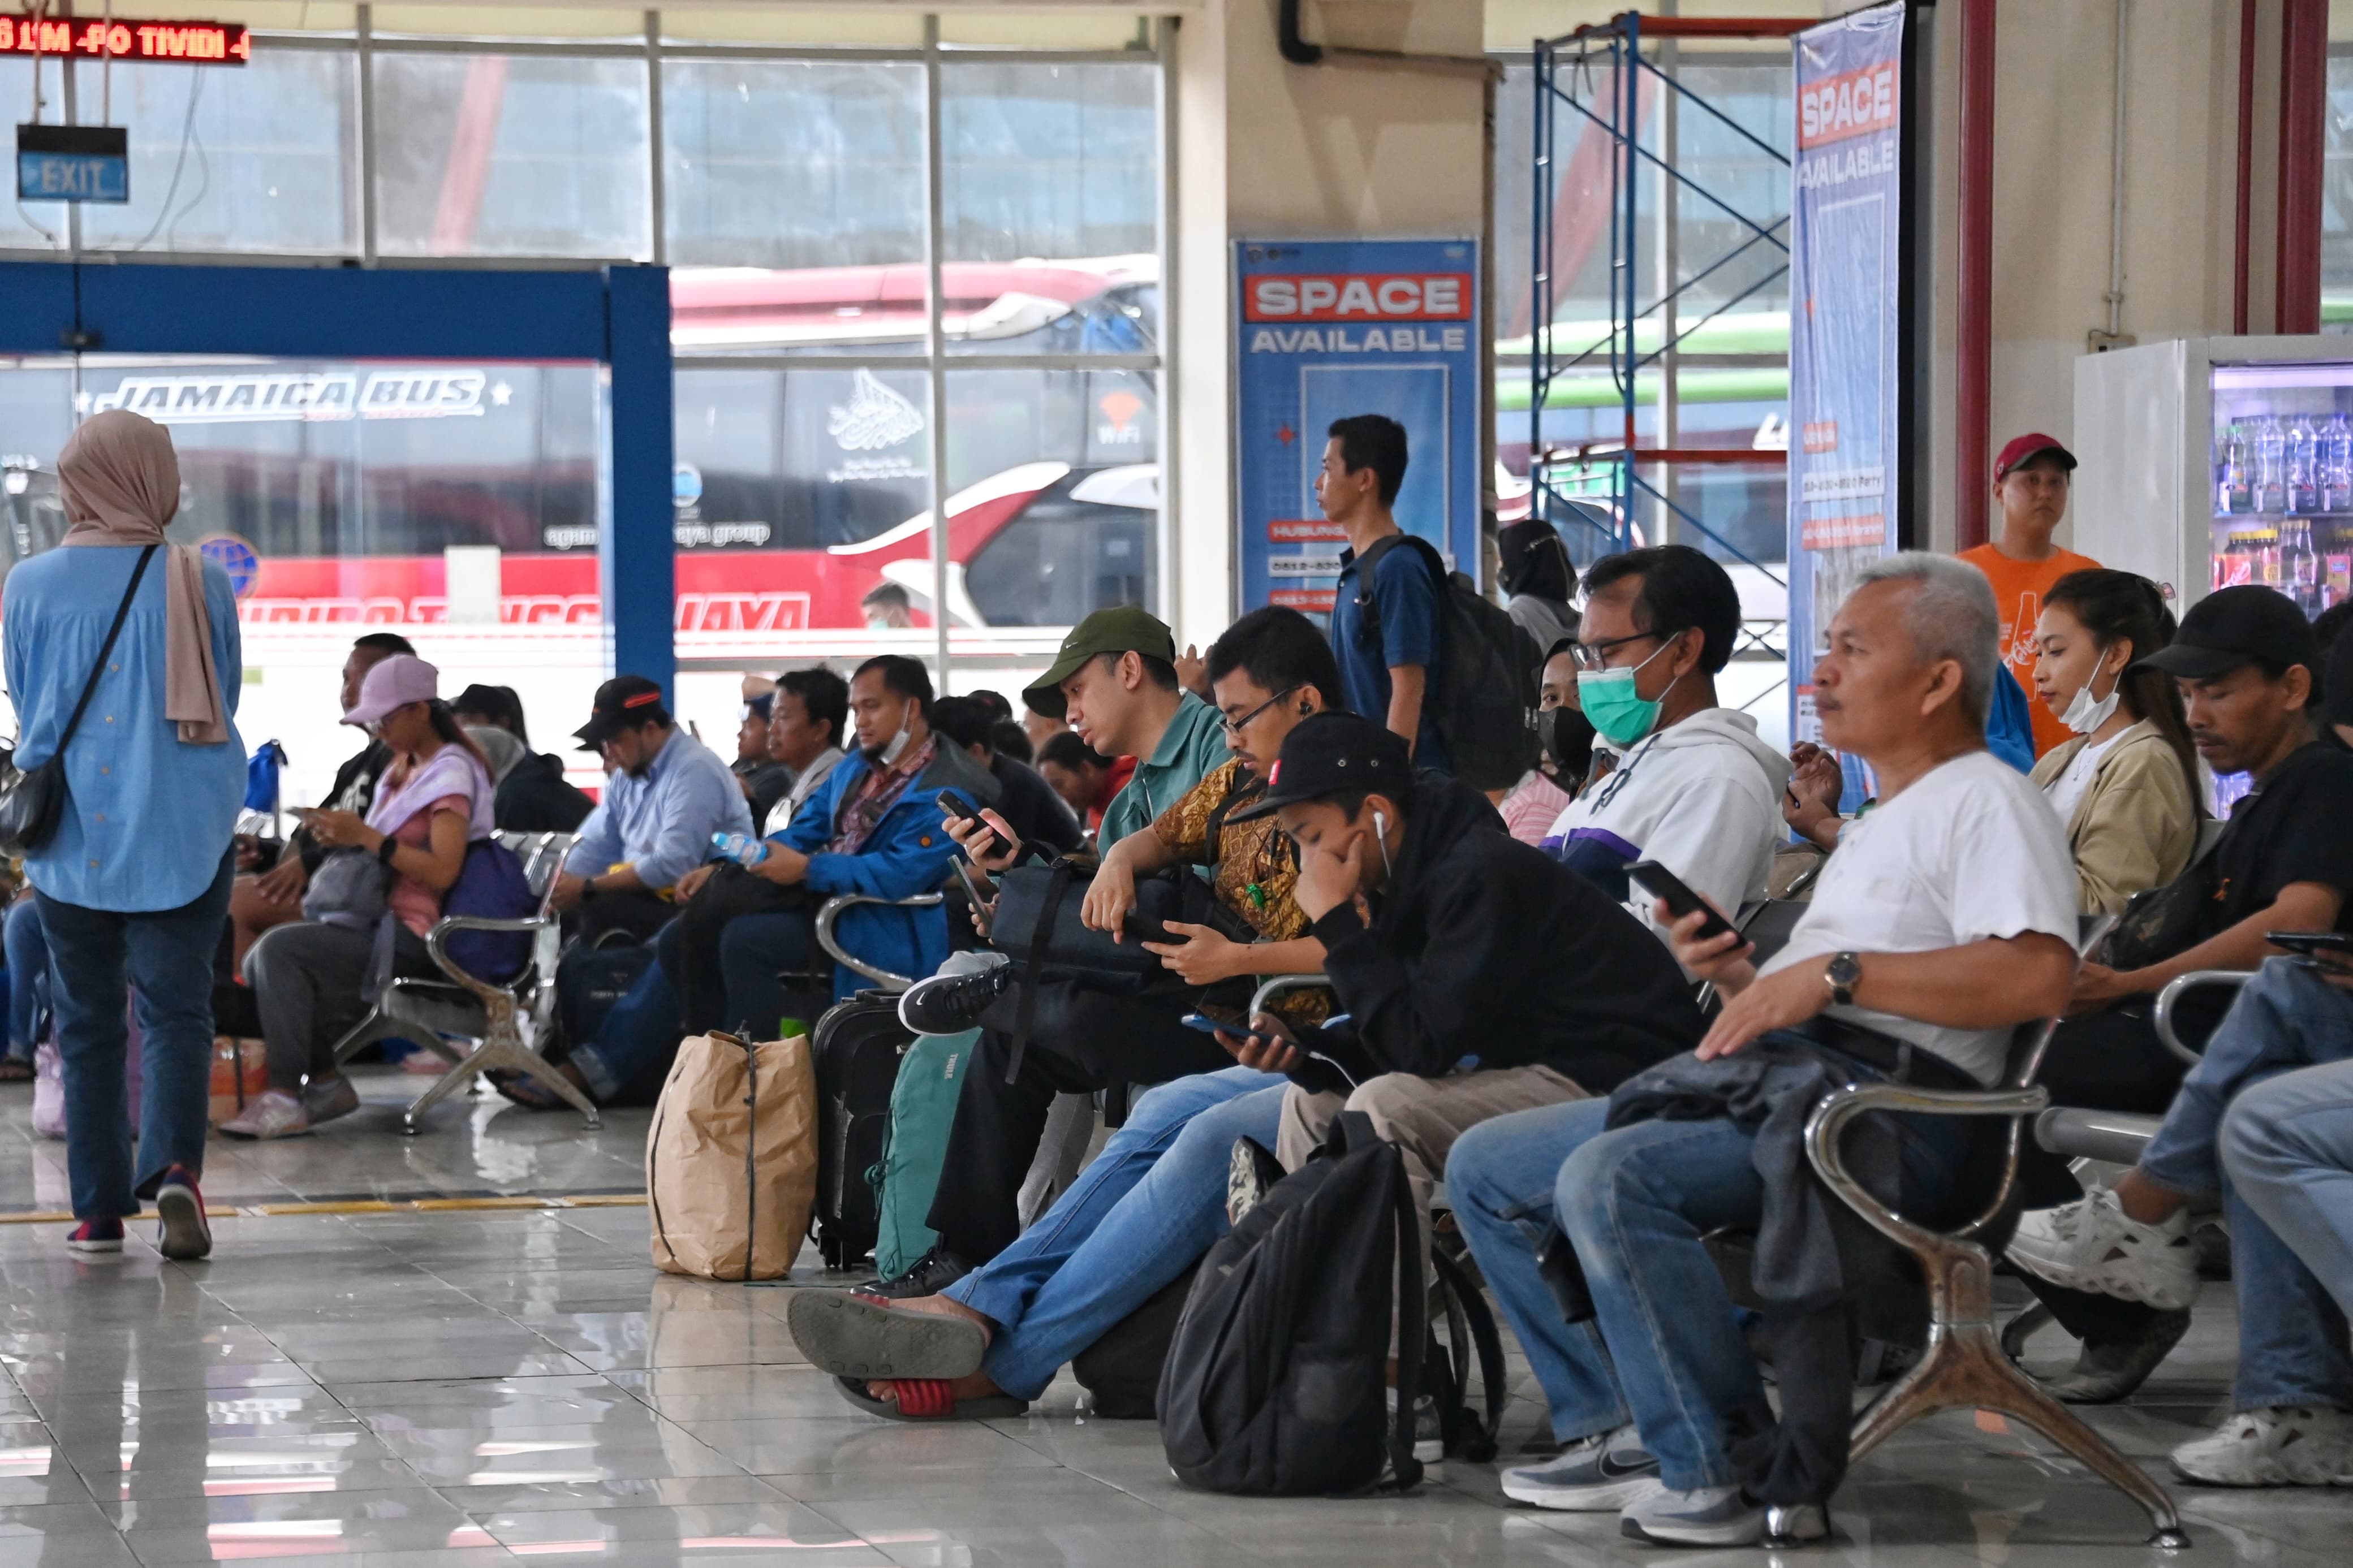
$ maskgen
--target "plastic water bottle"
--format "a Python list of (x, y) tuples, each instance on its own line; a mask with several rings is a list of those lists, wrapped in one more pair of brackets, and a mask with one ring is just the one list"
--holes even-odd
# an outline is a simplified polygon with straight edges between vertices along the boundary
[(2255, 510), (2264, 513), (2276, 513), (2286, 510), (2286, 439), (2276, 416), (2264, 416), (2257, 426), (2255, 443), (2256, 451)]
[(2318, 438), (2306, 416), (2297, 416), (2291, 422), (2287, 437), (2287, 484), (2286, 510), (2295, 513), (2309, 513), (2318, 509)]
[(712, 841), (716, 857), (733, 861), (746, 868), (756, 866), (768, 858), (769, 847), (764, 839), (742, 833), (713, 833)]
[(2323, 510), (2333, 512), (2353, 511), (2353, 423), (2348, 423), (2347, 415), (2340, 412), (2332, 417), (2322, 434), (2322, 453)]
[(2253, 510), (2249, 469), (2249, 446), (2244, 423), (2234, 419), (2229, 424), (2223, 442), (2215, 510), (2218, 516)]

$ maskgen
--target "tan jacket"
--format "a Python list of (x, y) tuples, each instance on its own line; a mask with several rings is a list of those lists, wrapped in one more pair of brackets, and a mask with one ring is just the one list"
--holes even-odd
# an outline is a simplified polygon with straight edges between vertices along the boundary
[[(2121, 913), (2132, 894), (2171, 880), (2187, 867), (2196, 842), (2198, 823), (2194, 801), (2177, 755), (2152, 722), (2144, 720), (2125, 731), (2099, 762), (2090, 784), (2066, 826), (2077, 873), (2082, 913)], [(2079, 736), (2044, 754), (2031, 773), (2031, 783), (2047, 790), (2087, 742)]]

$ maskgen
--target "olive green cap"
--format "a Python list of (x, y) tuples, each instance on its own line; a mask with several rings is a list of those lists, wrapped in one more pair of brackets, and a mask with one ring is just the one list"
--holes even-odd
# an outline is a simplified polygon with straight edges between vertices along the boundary
[(1060, 684), (1094, 657), (1133, 651), (1174, 666), (1176, 655), (1172, 633), (1165, 624), (1138, 606), (1117, 606), (1093, 612), (1071, 629), (1061, 644), (1051, 666), (1039, 679), (1025, 689), (1022, 696), (1029, 709), (1049, 718), (1065, 718), (1068, 705)]

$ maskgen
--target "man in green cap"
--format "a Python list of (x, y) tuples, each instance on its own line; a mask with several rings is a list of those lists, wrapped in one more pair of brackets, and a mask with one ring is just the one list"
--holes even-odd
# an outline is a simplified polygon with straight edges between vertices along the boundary
[(1105, 847), (1151, 823), (1163, 810), (1229, 759), (1218, 711), (1178, 685), (1173, 636), (1166, 625), (1141, 608), (1119, 605), (1087, 616), (1065, 638), (1051, 667), (1022, 694), (1032, 711), (1064, 720), (1099, 755), (1136, 757), (1134, 775), (1106, 809), (1096, 839)]

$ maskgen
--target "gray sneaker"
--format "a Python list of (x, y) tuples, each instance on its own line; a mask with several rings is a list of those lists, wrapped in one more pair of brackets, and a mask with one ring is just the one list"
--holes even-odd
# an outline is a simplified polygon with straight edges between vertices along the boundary
[(1505, 1469), (1500, 1478), (1505, 1497), (1541, 1508), (1565, 1511), (1618, 1511), (1660, 1489), (1658, 1463), (1641, 1446), (1638, 1431), (1630, 1424), (1613, 1432), (1594, 1435), (1568, 1447), (1558, 1456), (1543, 1463)]
[(1723, 1547), (1754, 1546), (1767, 1540), (1769, 1532), (1775, 1545), (1824, 1539), (1830, 1533), (1824, 1510), (1812, 1505), (1769, 1510), (1765, 1505), (1749, 1500), (1736, 1485), (1677, 1491), (1662, 1488), (1626, 1507), (1621, 1515), (1622, 1534), (1656, 1544)]
[(337, 1073), (325, 1079), (313, 1078), (305, 1087), (302, 1096), (303, 1108), (309, 1123), (312, 1128), (357, 1111), (362, 1103), (351, 1080), (344, 1075)]

